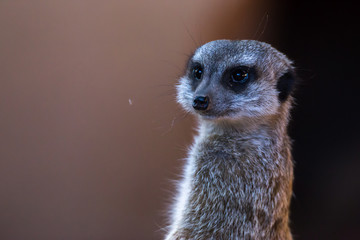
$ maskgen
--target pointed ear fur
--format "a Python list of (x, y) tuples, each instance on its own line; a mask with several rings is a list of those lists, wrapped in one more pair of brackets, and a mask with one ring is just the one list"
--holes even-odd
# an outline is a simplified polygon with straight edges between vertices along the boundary
[(286, 101), (289, 96), (292, 92), (294, 88), (295, 82), (295, 78), (296, 80), (295, 74), (293, 70), (289, 70), (283, 74), (278, 80), (276, 87), (279, 93), (278, 97), (280, 102), (282, 102)]

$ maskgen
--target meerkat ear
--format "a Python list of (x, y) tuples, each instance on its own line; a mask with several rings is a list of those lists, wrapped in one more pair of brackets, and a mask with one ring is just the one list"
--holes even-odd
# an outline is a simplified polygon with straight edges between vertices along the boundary
[(294, 87), (295, 81), (295, 74), (293, 70), (289, 70), (286, 72), (278, 79), (277, 86), (276, 86), (279, 93), (278, 97), (280, 101), (280, 102), (284, 102), (288, 97), (291, 93)]

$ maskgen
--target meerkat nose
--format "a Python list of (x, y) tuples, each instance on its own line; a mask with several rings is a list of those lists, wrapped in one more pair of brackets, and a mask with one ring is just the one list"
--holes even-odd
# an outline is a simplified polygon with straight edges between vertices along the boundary
[(205, 97), (203, 96), (199, 96), (195, 97), (195, 98), (193, 102), (193, 108), (196, 110), (206, 110), (208, 107), (209, 103), (209, 99), (206, 95)]

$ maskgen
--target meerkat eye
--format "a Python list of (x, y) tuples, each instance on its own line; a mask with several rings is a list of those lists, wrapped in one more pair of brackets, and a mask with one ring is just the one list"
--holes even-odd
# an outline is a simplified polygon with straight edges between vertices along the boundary
[(249, 76), (249, 74), (246, 70), (238, 69), (239, 70), (235, 70), (231, 75), (231, 80), (236, 83), (244, 83), (248, 80)]
[(195, 79), (199, 80), (201, 79), (203, 74), (203, 70), (201, 66), (196, 66), (194, 67), (192, 72)]

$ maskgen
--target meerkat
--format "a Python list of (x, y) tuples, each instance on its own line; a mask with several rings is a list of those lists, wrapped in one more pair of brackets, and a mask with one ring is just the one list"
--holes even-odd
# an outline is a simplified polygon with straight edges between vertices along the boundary
[(287, 133), (289, 113), (293, 100), (292, 94), (295, 81), (294, 67), (288, 58), (268, 44), (253, 40), (234, 41), (230, 40), (216, 40), (199, 47), (189, 59), (185, 74), (179, 81), (177, 88), (177, 100), (187, 112), (193, 113), (198, 119), (198, 133), (189, 151), (182, 180), (179, 184), (179, 191), (172, 209), (172, 219), (165, 240), (186, 239), (292, 239), (289, 224), (289, 207), (292, 194), (293, 164), (291, 153), (291, 141)]

